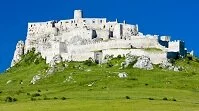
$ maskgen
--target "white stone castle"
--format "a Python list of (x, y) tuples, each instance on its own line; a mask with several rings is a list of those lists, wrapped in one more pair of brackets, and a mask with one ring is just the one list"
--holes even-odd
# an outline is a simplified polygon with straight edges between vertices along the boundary
[[(96, 62), (101, 63), (106, 55), (114, 55), (114, 57), (119, 55), (124, 56), (128, 53), (137, 56), (149, 56), (153, 64), (157, 64), (161, 62), (171, 58), (184, 57), (187, 52), (185, 48), (184, 42), (179, 40), (175, 41), (170, 41), (170, 36), (146, 35), (140, 33), (138, 29), (138, 25), (134, 25), (128, 24), (124, 21), (123, 23), (118, 23), (118, 21), (109, 21), (105, 18), (84, 18), (82, 10), (74, 10), (74, 18), (66, 20), (41, 22), (33, 23), (28, 23), (28, 28), (27, 37), (24, 44), (24, 42), (20, 40), (17, 44), (13, 59), (11, 65), (11, 67), (21, 60), (21, 55), (25, 54), (34, 47), (36, 52), (40, 52), (43, 58), (45, 58), (47, 63), (50, 63), (54, 56), (60, 55), (64, 61), (81, 61), (88, 60), (88, 58), (93, 58)], [(146, 49), (160, 49), (160, 51), (151, 51)]]

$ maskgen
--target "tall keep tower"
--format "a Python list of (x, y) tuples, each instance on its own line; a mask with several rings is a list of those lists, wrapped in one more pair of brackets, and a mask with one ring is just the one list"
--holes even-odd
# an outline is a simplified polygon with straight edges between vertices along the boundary
[(74, 13), (74, 19), (78, 19), (83, 18), (83, 14), (82, 10), (75, 10)]

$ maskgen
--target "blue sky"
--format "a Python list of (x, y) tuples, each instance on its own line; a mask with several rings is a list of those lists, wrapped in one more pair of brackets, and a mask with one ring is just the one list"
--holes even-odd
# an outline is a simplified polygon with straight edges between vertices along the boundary
[(194, 50), (197, 55), (199, 55), (198, 43), (199, 21), (199, 0), (0, 0), (0, 39), (1, 37), (0, 46), (0, 72), (4, 71), (5, 69), (9, 67), (13, 56), (16, 44), (18, 40), (25, 40), (26, 36), (28, 22), (33, 22), (53, 20), (58, 20), (72, 18), (73, 16), (73, 10), (80, 9), (84, 11), (84, 17), (105, 17), (109, 20), (114, 20), (117, 18), (121, 23), (124, 20), (131, 24), (139, 24), (139, 30), (145, 34), (170, 35), (174, 41), (176, 39), (182, 40), (186, 42), (186, 47), (190, 50)]

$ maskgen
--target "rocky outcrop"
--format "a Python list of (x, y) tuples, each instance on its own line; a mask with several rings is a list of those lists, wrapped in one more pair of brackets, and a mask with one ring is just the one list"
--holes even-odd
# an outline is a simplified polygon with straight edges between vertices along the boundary
[(62, 59), (61, 55), (55, 55), (51, 61), (50, 64), (51, 67), (54, 67), (56, 64), (61, 62), (62, 60)]
[(14, 56), (11, 63), (11, 67), (12, 67), (21, 60), (21, 56), (24, 54), (24, 49), (25, 45), (23, 41), (18, 41), (17, 46), (16, 44), (16, 49), (14, 53)]
[(162, 61), (162, 62), (159, 66), (160, 68), (169, 70), (173, 71), (178, 72), (181, 70), (182, 70), (182, 68), (178, 66), (175, 66), (167, 60), (166, 61)]
[(128, 53), (125, 58), (125, 61), (121, 63), (121, 67), (124, 68), (126, 68), (130, 65), (134, 65), (135, 62), (136, 64), (137, 58), (137, 57), (132, 55), (129, 53)]
[(31, 81), (31, 84), (37, 84), (35, 83), (41, 79), (41, 75), (39, 74), (38, 74), (34, 76)]
[(136, 63), (135, 63), (133, 67), (136, 68), (144, 69), (148, 70), (152, 70), (153, 68), (152, 62), (151, 61), (149, 57), (145, 56), (142, 56), (138, 58)]
[(121, 78), (127, 78), (128, 74), (126, 72), (122, 72), (118, 74), (118, 77)]

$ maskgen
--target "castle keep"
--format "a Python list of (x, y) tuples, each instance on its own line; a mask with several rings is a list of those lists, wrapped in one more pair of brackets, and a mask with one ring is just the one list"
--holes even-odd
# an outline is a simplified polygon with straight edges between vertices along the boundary
[[(125, 23), (127, 22), (120, 23), (116, 20), (117, 21), (109, 21), (105, 18), (84, 18), (82, 10), (75, 10), (73, 19), (64, 20), (56, 21), (52, 21), (32, 23), (28, 23), (28, 27), (27, 36), (25, 42), (21, 41), (18, 42), (11, 66), (13, 66), (20, 60), (20, 56), (26, 53), (33, 48), (38, 52), (40, 52), (43, 58), (46, 58), (46, 62), (49, 63), (55, 56), (60, 55), (64, 60), (69, 61), (83, 61), (89, 58), (93, 58), (97, 62), (101, 63), (106, 55), (114, 55), (115, 57), (119, 55), (124, 56), (128, 53), (137, 56), (142, 56), (142, 55), (150, 57), (151, 61), (155, 64), (161, 63), (161, 62), (171, 58), (182, 57), (186, 56), (186, 51), (184, 42), (179, 40), (175, 41), (170, 41), (170, 37), (168, 36), (149, 35), (145, 35), (139, 31), (138, 25), (133, 25)], [(148, 50), (150, 49), (157, 49), (155, 50)]]

